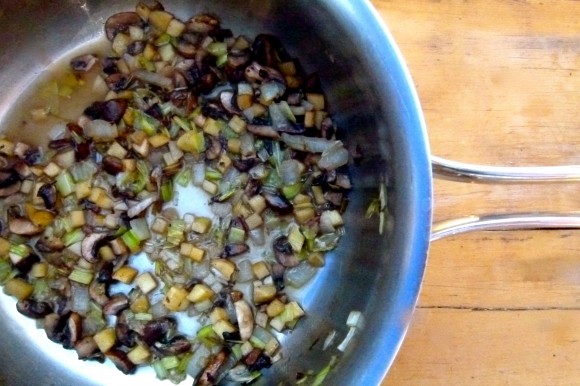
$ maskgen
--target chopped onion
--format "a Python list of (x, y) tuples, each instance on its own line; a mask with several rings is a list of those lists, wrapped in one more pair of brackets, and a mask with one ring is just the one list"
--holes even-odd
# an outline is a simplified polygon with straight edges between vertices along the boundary
[(265, 102), (271, 101), (283, 95), (285, 91), (284, 85), (277, 81), (270, 81), (262, 84), (260, 87), (261, 94), (260, 99)]
[(239, 261), (237, 265), (239, 270), (236, 279), (241, 283), (243, 283), (249, 281), (253, 279), (252, 265), (250, 261), (246, 259), (246, 260)]
[(89, 137), (100, 140), (107, 141), (113, 140), (118, 137), (118, 133), (117, 126), (108, 122), (104, 120), (96, 119), (98, 120), (92, 120), (87, 122), (84, 128), (84, 133)]
[(304, 151), (315, 153), (321, 153), (330, 148), (335, 141), (331, 141), (324, 138), (310, 137), (303, 136), (297, 135), (291, 135), (286, 133), (282, 133), (281, 136), (283, 142), (291, 148), (295, 150)]
[(316, 273), (318, 269), (312, 266), (308, 262), (303, 261), (298, 265), (294, 267), (287, 269), (284, 274), (284, 282), (288, 285), (296, 288), (300, 288), (310, 281)]
[(71, 280), (71, 310), (85, 316), (89, 312), (90, 308), (90, 298), (87, 286), (79, 284)]
[(284, 185), (292, 185), (298, 182), (300, 178), (300, 164), (297, 160), (292, 159), (286, 160), (281, 163), (280, 168), (280, 174), (282, 178)]
[(202, 185), (204, 180), (205, 180), (205, 164), (200, 162), (201, 163), (197, 163), (193, 164), (192, 169), (193, 173), (192, 180), (193, 185), (197, 186), (201, 186)]
[(328, 148), (323, 152), (319, 161), (318, 162), (318, 166), (323, 169), (329, 170), (333, 170), (348, 163), (349, 157), (349, 152), (345, 149), (341, 141), (337, 141)]
[(162, 88), (169, 89), (173, 89), (173, 80), (160, 74), (155, 72), (151, 72), (143, 70), (138, 70), (133, 72), (133, 74), (135, 77), (143, 82), (158, 86)]

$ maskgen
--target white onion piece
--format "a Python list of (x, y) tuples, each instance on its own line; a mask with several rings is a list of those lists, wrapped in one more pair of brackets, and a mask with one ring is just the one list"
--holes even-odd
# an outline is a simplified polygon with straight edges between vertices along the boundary
[(81, 285), (71, 281), (71, 310), (85, 316), (89, 312), (90, 308), (90, 298), (88, 290), (88, 286)]
[(300, 177), (300, 164), (297, 160), (292, 159), (286, 160), (281, 163), (280, 170), (281, 177), (283, 181), (284, 185), (292, 185), (299, 181)]
[(260, 87), (261, 94), (260, 99), (264, 101), (271, 101), (283, 95), (285, 91), (284, 85), (277, 81), (270, 81), (262, 84)]
[(310, 281), (316, 273), (318, 269), (312, 266), (308, 263), (304, 261), (297, 266), (287, 269), (284, 274), (284, 282), (288, 285), (295, 288), (300, 288)]
[(204, 345), (200, 344), (193, 350), (193, 354), (190, 360), (186, 369), (187, 374), (195, 378), (202, 372), (207, 365), (212, 354), (208, 348)]
[(205, 164), (203, 163), (194, 163), (192, 167), (193, 174), (192, 179), (193, 185), (197, 186), (201, 186), (205, 178)]
[(113, 140), (117, 138), (119, 134), (118, 133), (117, 126), (106, 121), (97, 119), (98, 120), (91, 120), (87, 122), (84, 127), (84, 134), (89, 137), (100, 140), (107, 141)]
[(138, 70), (133, 72), (134, 77), (140, 80), (145, 83), (147, 83), (161, 87), (167, 89), (173, 89), (173, 80), (169, 78), (158, 73), (142, 70)]
[(311, 152), (312, 153), (321, 153), (330, 148), (335, 141), (331, 141), (324, 138), (309, 137), (297, 135), (291, 135), (286, 133), (282, 133), (281, 136), (282, 141), (291, 148), (295, 150)]
[(254, 288), (253, 281), (248, 281), (243, 283), (241, 282), (236, 282), (236, 284), (231, 288), (234, 290), (241, 292), (243, 295), (243, 299), (245, 299), (249, 304), (253, 304), (253, 292)]
[(323, 152), (319, 161), (318, 162), (318, 166), (323, 169), (328, 170), (333, 170), (339, 167), (347, 164), (349, 159), (349, 153), (343, 146), (342, 142), (337, 141), (330, 147)]
[(224, 218), (231, 214), (232, 210), (232, 206), (231, 204), (226, 202), (224, 203), (215, 202), (210, 205), (210, 208), (213, 214), (220, 218)]
[(245, 259), (237, 263), (238, 268), (239, 270), (236, 278), (238, 282), (243, 283), (248, 281), (253, 280), (252, 264), (249, 260)]
[(201, 262), (193, 264), (193, 269), (192, 278), (195, 279), (201, 280), (205, 279), (210, 275), (209, 260), (205, 260)]
[(152, 315), (155, 318), (159, 318), (168, 315), (169, 312), (165, 306), (164, 306), (162, 301), (160, 301), (155, 303), (150, 307), (149, 311)]
[(59, 122), (49, 130), (48, 134), (48, 138), (51, 140), (61, 139), (64, 138), (68, 130), (66, 126), (66, 123), (62, 122)]
[(260, 227), (250, 230), (249, 235), (250, 238), (255, 245), (260, 246), (264, 245), (265, 243), (265, 235), (263, 227)]
[(278, 104), (274, 103), (269, 106), (269, 114), (271, 119), (272, 125), (276, 131), (287, 131), (291, 129), (291, 125), (289, 121)]
[(242, 155), (246, 155), (251, 154), (255, 151), (254, 144), (254, 138), (252, 134), (250, 133), (246, 133), (240, 136), (240, 147)]

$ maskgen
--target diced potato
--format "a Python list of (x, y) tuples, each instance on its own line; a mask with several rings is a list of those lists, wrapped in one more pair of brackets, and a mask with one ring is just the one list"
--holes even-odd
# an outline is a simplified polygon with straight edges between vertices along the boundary
[(325, 265), (325, 259), (323, 254), (319, 252), (315, 252), (308, 255), (307, 259), (308, 263), (314, 267), (321, 267)]
[(228, 125), (232, 130), (238, 134), (242, 134), (246, 130), (247, 124), (242, 118), (236, 115), (235, 115), (229, 120)]
[(70, 223), (73, 228), (81, 227), (85, 225), (86, 221), (85, 220), (85, 216), (84, 211), (80, 210), (75, 210), (70, 212), (69, 217)]
[(205, 250), (199, 248), (192, 244), (188, 243), (182, 243), (180, 246), (180, 251), (181, 255), (188, 257), (197, 262), (201, 262), (203, 259), (205, 255)]
[(239, 154), (241, 150), (241, 140), (238, 138), (231, 138), (229, 139), (228, 140), (227, 147), (229, 152), (236, 154)]
[(136, 170), (136, 165), (137, 163), (135, 159), (131, 158), (132, 159), (122, 159), (123, 167), (123, 169), (127, 172), (132, 172)]
[(32, 267), (30, 273), (31, 276), (37, 278), (41, 278), (46, 277), (46, 276), (48, 272), (48, 264), (45, 262), (38, 262), (40, 263), (35, 263)]
[(204, 234), (208, 232), (212, 226), (212, 222), (210, 218), (204, 217), (196, 217), (194, 221), (191, 226), (191, 230), (195, 232), (200, 234)]
[(220, 307), (215, 307), (211, 312), (209, 316), (210, 320), (213, 324), (217, 323), (217, 321), (222, 320), (227, 320), (229, 319), (227, 311), (224, 308)]
[(132, 312), (136, 314), (141, 313), (147, 313), (150, 307), (150, 303), (148, 297), (145, 295), (140, 295), (131, 303), (130, 308)]
[(150, 360), (151, 356), (149, 349), (145, 346), (141, 344), (138, 344), (137, 346), (127, 353), (127, 356), (129, 360), (133, 363), (137, 365), (146, 363)]
[(99, 249), (99, 255), (103, 260), (108, 261), (113, 261), (116, 257), (111, 247), (107, 245), (105, 245), (100, 248)]
[(115, 345), (116, 341), (116, 333), (114, 327), (110, 327), (102, 330), (95, 334), (93, 338), (99, 349), (103, 353), (107, 352)]
[(189, 293), (187, 297), (188, 300), (195, 303), (203, 302), (203, 301), (211, 299), (215, 294), (213, 290), (204, 284), (196, 284)]
[(113, 273), (113, 279), (117, 280), (123, 283), (128, 284), (132, 283), (136, 276), (138, 272), (135, 268), (128, 266), (122, 266), (122, 267), (117, 270), (117, 271)]
[(313, 111), (306, 111), (304, 115), (304, 124), (305, 128), (311, 128), (315, 126), (315, 112)]
[(205, 122), (203, 126), (203, 131), (206, 133), (215, 137), (218, 137), (223, 128), (223, 121), (219, 121), (209, 117), (205, 120)]
[(81, 200), (90, 196), (92, 190), (91, 187), (91, 182), (92, 181), (88, 180), (87, 181), (83, 181), (76, 184), (75, 187), (75, 193), (77, 200)]
[(27, 194), (31, 193), (34, 188), (34, 182), (31, 180), (25, 179), (27, 180), (23, 180), (21, 185), (20, 192), (26, 194)]
[(124, 159), (128, 153), (126, 149), (117, 142), (116, 141), (112, 143), (112, 144), (107, 151), (108, 155), (116, 157), (120, 159)]
[(161, 32), (165, 32), (167, 29), (172, 19), (174, 18), (173, 15), (167, 12), (158, 10), (154, 10), (149, 13), (148, 18), (150, 24), (156, 29)]
[(14, 143), (6, 139), (2, 138), (1, 140), (0, 138), (0, 154), (2, 154), (10, 156), (14, 155), (14, 147), (15, 147)]
[(0, 258), (4, 258), (4, 257), (8, 256), (10, 250), (11, 244), (7, 239), (0, 237)]
[(294, 211), (294, 215), (296, 220), (298, 224), (304, 224), (315, 217), (316, 215), (314, 208), (310, 207), (308, 208), (302, 208)]
[(211, 195), (215, 195), (218, 191), (218, 185), (211, 181), (205, 180), (204, 180), (202, 184), (202, 186), (203, 190), (204, 190)]
[(156, 134), (152, 136), (147, 139), (152, 147), (157, 148), (165, 145), (170, 142), (170, 138), (163, 134)]
[(166, 234), (169, 226), (169, 222), (165, 219), (160, 217), (156, 217), (151, 227), (151, 230), (156, 233), (161, 234)]
[(249, 229), (252, 230), (257, 228), (263, 224), (263, 220), (261, 216), (257, 213), (253, 213), (245, 219), (245, 221)]
[(320, 130), (322, 125), (322, 121), (328, 116), (328, 113), (323, 111), (317, 111), (315, 112), (314, 123), (315, 127)]
[(43, 170), (44, 174), (52, 178), (54, 178), (58, 175), (59, 175), (62, 169), (55, 163), (53, 162), (48, 163)]
[[(130, 36), (124, 33), (117, 33), (113, 41), (112, 45), (112, 49), (118, 56), (122, 56), (126, 51), (128, 46), (132, 43)], [(119, 62), (118, 65), (119, 67)]]
[(31, 296), (33, 292), (33, 286), (27, 282), (23, 280), (18, 278), (14, 278), (7, 281), (4, 287), (4, 292), (9, 295), (13, 296), (19, 300), (24, 300)]
[(321, 111), (321, 110), (325, 110), (325, 102), (324, 95), (315, 93), (308, 93), (307, 92), (306, 97), (309, 103), (310, 103), (314, 106), (314, 110)]
[(139, 16), (145, 21), (147, 21), (149, 17), (149, 15), (151, 11), (149, 7), (144, 3), (143, 2), (139, 2), (136, 8), (136, 11)]
[(189, 302), (187, 299), (188, 292), (184, 288), (177, 286), (172, 286), (167, 293), (164, 298), (163, 303), (166, 308), (171, 311), (181, 311), (185, 309), (189, 306)]
[(147, 272), (146, 272), (136, 277), (135, 281), (137, 285), (144, 294), (147, 294), (153, 290), (157, 287), (157, 283), (155, 279), (151, 273)]
[(235, 326), (233, 326), (233, 324), (226, 320), (219, 320), (215, 323), (214, 323), (212, 327), (214, 331), (219, 337), (223, 339), (223, 335), (225, 332), (232, 333), (236, 332), (237, 330)]
[(254, 287), (254, 304), (260, 304), (265, 303), (271, 301), (276, 295), (277, 291), (275, 285), (260, 285)]
[(267, 305), (266, 311), (267, 315), (271, 318), (275, 317), (282, 313), (283, 312), (285, 308), (285, 304), (278, 299), (275, 299)]
[(231, 280), (236, 269), (236, 265), (232, 261), (224, 259), (213, 259), (210, 264), (212, 268), (218, 271), (222, 275), (225, 280)]
[(260, 261), (253, 264), (252, 265), (252, 270), (254, 275), (257, 279), (261, 280), (270, 275), (270, 271), (269, 267), (267, 263), (263, 261)]
[(248, 200), (248, 203), (254, 212), (260, 214), (265, 210), (267, 206), (266, 201), (264, 197), (260, 195), (256, 195), (254, 196)]
[(178, 37), (182, 35), (185, 29), (186, 25), (177, 19), (172, 19), (169, 23), (167, 27), (166, 33), (171, 36), (176, 37)]

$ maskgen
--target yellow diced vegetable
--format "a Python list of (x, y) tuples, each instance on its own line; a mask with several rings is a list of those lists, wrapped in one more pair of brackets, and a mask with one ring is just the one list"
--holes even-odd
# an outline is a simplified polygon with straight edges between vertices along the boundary
[(106, 353), (112, 348), (113, 348), (116, 342), (116, 333), (114, 327), (110, 327), (102, 330), (95, 334), (93, 338), (99, 349), (102, 353)]
[(181, 311), (185, 309), (189, 306), (189, 302), (187, 299), (188, 292), (184, 288), (177, 286), (172, 286), (168, 291), (164, 298), (163, 303), (166, 308), (171, 311)]
[(117, 280), (123, 283), (128, 284), (132, 283), (136, 276), (138, 272), (135, 268), (128, 266), (123, 266), (113, 273), (113, 279)]
[(187, 299), (192, 302), (197, 303), (207, 300), (211, 299), (215, 294), (213, 290), (204, 284), (196, 284), (192, 289), (188, 295)]

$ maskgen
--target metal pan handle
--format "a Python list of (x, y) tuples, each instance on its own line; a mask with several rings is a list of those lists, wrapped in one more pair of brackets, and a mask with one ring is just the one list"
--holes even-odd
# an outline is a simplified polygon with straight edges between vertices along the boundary
[[(433, 156), (431, 160), (434, 175), (439, 178), (462, 182), (479, 183), (523, 183), (580, 181), (580, 165), (562, 166), (527, 167), (503, 167), (468, 164), (449, 160)], [(431, 236), (431, 242), (446, 237), (473, 231), (543, 229), (567, 229), (580, 228), (580, 212), (569, 212), (567, 213), (520, 213), (499, 215), (471, 216), (438, 222), (433, 225)]]

